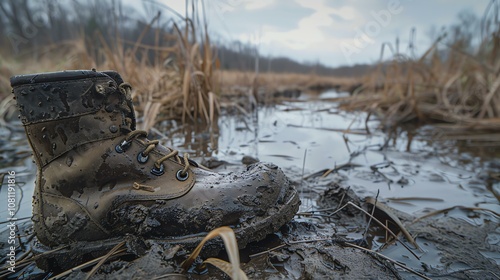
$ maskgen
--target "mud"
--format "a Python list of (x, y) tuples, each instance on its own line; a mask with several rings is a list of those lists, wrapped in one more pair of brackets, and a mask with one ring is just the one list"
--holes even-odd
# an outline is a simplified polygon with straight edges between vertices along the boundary
[[(372, 246), (384, 238), (382, 234), (377, 235), (377, 227), (370, 226), (370, 231), (363, 236), (368, 220), (363, 212), (351, 205), (334, 214), (330, 214), (349, 202), (368, 210), (367, 205), (351, 189), (340, 186), (332, 179), (318, 179), (312, 177), (306, 180), (294, 182), (309, 205), (315, 204), (316, 211), (303, 211), (292, 221), (262, 241), (250, 243), (240, 253), (243, 269), (250, 279), (413, 279), (417, 277), (372, 254), (346, 246), (346, 242), (364, 246)], [(432, 278), (447, 279), (494, 279), (499, 266), (491, 258), (500, 254), (500, 232), (498, 228), (498, 222), (488, 221), (480, 225), (459, 219), (442, 215), (427, 219), (411, 224), (415, 217), (393, 209), (396, 215), (403, 221), (420, 246), (420, 250), (413, 248), (413, 252), (422, 259), (417, 259), (399, 244), (394, 244), (380, 251), (385, 255), (394, 259), (406, 259), (405, 263), (410, 267)], [(205, 267), (192, 267), (189, 273), (181, 271), (180, 264), (191, 252), (180, 245), (167, 244), (153, 240), (127, 238), (127, 254), (102, 266), (93, 279), (139, 279), (161, 277), (160, 279), (230, 279), (224, 273), (209, 265)], [(90, 269), (77, 270), (68, 275), (68, 279), (85, 279)], [(30, 236), (30, 221), (20, 225), (21, 231)], [(47, 275), (42, 271), (32, 268), (31, 276)], [(224, 251), (215, 256), (227, 260)], [(219, 240), (207, 247), (222, 245)], [(83, 248), (71, 253), (76, 256)], [(4, 231), (0, 240), (6, 240)], [(233, 169), (242, 168), (233, 165)]]
[(439, 261), (433, 264), (429, 263), (420, 263), (421, 268), (430, 278), (441, 277), (463, 279), (498, 279), (499, 274), (500, 248), (500, 231), (498, 223), (489, 221), (481, 225), (475, 225), (463, 220), (451, 217), (447, 218), (440, 218), (423, 221), (408, 226), (408, 230), (417, 237), (417, 242), (425, 246), (435, 246), (435, 250), (439, 252), (437, 257)]
[[(344, 246), (345, 242), (349, 241), (358, 244), (364, 244), (363, 240), (350, 239), (349, 235), (354, 236), (365, 228), (366, 223), (361, 211), (354, 208), (346, 208), (342, 212), (329, 218), (325, 224), (319, 223), (312, 218), (297, 218), (284, 226), (278, 231), (262, 241), (250, 243), (246, 248), (240, 251), (243, 271), (252, 279), (342, 279), (346, 278), (353, 279), (371, 278), (382, 279), (399, 278), (399, 274), (391, 263), (384, 261), (362, 251)], [(145, 240), (129, 237), (126, 244), (128, 256), (111, 262), (101, 267), (94, 279), (142, 279), (163, 276), (167, 279), (230, 279), (225, 274), (213, 267), (194, 267), (187, 274), (180, 269), (180, 264), (190, 252), (184, 246), (169, 244), (152, 240)], [(349, 201), (361, 206), (361, 202), (352, 191), (343, 189), (335, 183), (330, 183), (318, 204), (330, 208), (338, 208), (340, 204)], [(63, 255), (57, 254), (59, 265), (63, 265), (63, 261), (75, 261), (74, 257), (80, 258), (80, 263), (84, 252), (93, 252), (99, 255), (98, 251), (99, 246), (90, 250), (85, 245)], [(68, 275), (68, 279), (84, 279), (87, 275), (89, 269), (84, 270), (77, 270)], [(214, 253), (209, 248), (222, 244), (219, 240), (209, 245), (203, 250)], [(100, 248), (110, 250), (104, 241)], [(225, 252), (220, 252), (219, 258), (226, 259)], [(22, 226), (29, 230), (31, 224), (27, 223)], [(332, 232), (332, 228), (340, 228), (336, 232)], [(273, 250), (278, 244), (282, 247)]]
[[(195, 127), (160, 127), (155, 136), (166, 144), (194, 154), (197, 161), (223, 172), (242, 170), (245, 166), (258, 160), (274, 162), (281, 167), (299, 191), (302, 205), (293, 220), (260, 242), (252, 242), (239, 251), (243, 270), (252, 279), (418, 279), (421, 278), (374, 254), (349, 247), (350, 243), (374, 250), (430, 278), (437, 279), (499, 279), (500, 252), (499, 205), (500, 184), (495, 176), (500, 170), (497, 158), (498, 150), (493, 146), (466, 148), (464, 143), (433, 138), (435, 128), (400, 128), (396, 131), (384, 133), (377, 129), (378, 122), (364, 123), (365, 115), (353, 115), (336, 111), (330, 100), (339, 97), (334, 93), (326, 93), (313, 100), (303, 94), (296, 101), (277, 104), (274, 108), (262, 107), (256, 115), (229, 115), (221, 118), (217, 126), (201, 132)], [(126, 252), (101, 266), (94, 279), (229, 279), (224, 273), (212, 266), (195, 265), (187, 272), (180, 270), (180, 264), (192, 252), (185, 246), (151, 240), (126, 238)], [(17, 218), (29, 218), (31, 210), (30, 197), (33, 191), (34, 171), (22, 130), (9, 130), (2, 128), (1, 132), (9, 141), (1, 142), (2, 164), (0, 171), (16, 170), (23, 194)], [(415, 248), (400, 234), (399, 238), (410, 250), (386, 236), (385, 230), (371, 222), (365, 213), (347, 202), (369, 211), (371, 207), (365, 201), (366, 197), (378, 197), (378, 202), (385, 204), (391, 213), (399, 218), (406, 229), (414, 238), (419, 248)], [(30, 221), (17, 223), (23, 246), (17, 249), (17, 256), (21, 257), (29, 252), (33, 234)], [(30, 279), (55, 276), (57, 272), (43, 271), (31, 263), (8, 278)], [(222, 247), (220, 239), (208, 244), (202, 252), (203, 259), (209, 256), (227, 259), (225, 252), (213, 249)], [(5, 266), (6, 230), (0, 235), (0, 267)], [(67, 279), (84, 279), (92, 268), (87, 267), (68, 274)], [(383, 212), (375, 212), (375, 217), (387, 223), (394, 232), (398, 230)], [(67, 258), (76, 258), (85, 247), (76, 248)], [(420, 220), (416, 219), (440, 209), (445, 209)], [(0, 192), (0, 199), (5, 199), (5, 187)], [(1, 212), (2, 221), (6, 221), (6, 212)], [(161, 131), (171, 131), (167, 139)], [(102, 246), (107, 253), (113, 246)]]

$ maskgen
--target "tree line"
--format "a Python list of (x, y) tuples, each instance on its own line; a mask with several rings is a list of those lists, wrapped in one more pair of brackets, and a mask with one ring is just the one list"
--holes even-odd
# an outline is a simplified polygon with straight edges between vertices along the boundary
[[(182, 16), (173, 13), (164, 7), (154, 2), (144, 1), (136, 3), (146, 12), (143, 16), (136, 12), (137, 8), (121, 0), (102, 1), (96, 0), (85, 1), (81, 0), (67, 1), (53, 0), (1, 0), (0, 5), (0, 55), (7, 56), (14, 56), (20, 59), (27, 57), (37, 58), (46, 47), (54, 47), (69, 41), (83, 38), (88, 51), (99, 61), (99, 51), (105, 46), (112, 50), (118, 47), (131, 48), (139, 43), (143, 51), (134, 53), (141, 59), (146, 58), (149, 63), (164, 63), (166, 58), (176, 60), (172, 55), (159, 57), (158, 46), (164, 48), (174, 46), (177, 38), (173, 35), (174, 23), (183, 22)], [(353, 76), (365, 73), (370, 67), (366, 65), (348, 66), (334, 69), (318, 63), (301, 63), (285, 57), (258, 57), (257, 50), (254, 46), (235, 41), (230, 43), (215, 43), (215, 50), (218, 67), (225, 70), (253, 71), (257, 70), (261, 73), (269, 72), (284, 73), (282, 72), (343, 76)], [(195, 39), (194, 33), (190, 38)]]

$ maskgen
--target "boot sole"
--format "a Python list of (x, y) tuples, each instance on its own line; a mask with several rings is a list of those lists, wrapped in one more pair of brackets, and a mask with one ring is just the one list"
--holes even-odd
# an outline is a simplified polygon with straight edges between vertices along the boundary
[[(132, 242), (134, 246), (127, 246), (127, 252), (137, 255), (141, 255), (145, 253), (148, 247), (145, 243), (154, 243), (162, 245), (180, 245), (187, 249), (191, 249), (197, 246), (209, 232), (202, 232), (196, 234), (158, 239), (144, 239), (131, 235), (118, 237), (96, 241), (78, 241), (67, 245), (61, 246), (59, 250), (41, 244), (35, 237), (32, 242), (32, 250), (36, 256), (36, 262), (38, 267), (47, 271), (61, 271), (70, 269), (84, 262), (97, 258), (106, 254), (114, 247), (121, 242), (126, 241), (128, 245)], [(294, 190), (289, 196), (286, 202), (273, 213), (262, 217), (255, 217), (242, 226), (236, 227), (231, 227), (234, 231), (236, 236), (239, 248), (243, 248), (250, 242), (261, 240), (269, 234), (275, 232), (282, 226), (292, 219), (299, 209), (300, 203), (298, 193)], [(200, 255), (203, 257), (213, 256), (219, 253), (224, 247), (222, 239), (218, 238), (206, 242)]]

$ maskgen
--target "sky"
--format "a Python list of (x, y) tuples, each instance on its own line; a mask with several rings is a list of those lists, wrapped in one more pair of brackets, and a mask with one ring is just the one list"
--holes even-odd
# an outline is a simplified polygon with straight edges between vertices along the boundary
[[(261, 56), (285, 56), (301, 62), (319, 62), (330, 67), (376, 62), (380, 58), (382, 45), (387, 42), (396, 52), (396, 40), (399, 39), (399, 52), (410, 55), (409, 46), (410, 40), (414, 43), (416, 55), (422, 54), (432, 43), (431, 35), (433, 30), (438, 30), (458, 22), (458, 15), (462, 12), (470, 12), (481, 17), (491, 0), (350, 0), (215, 0), (205, 2), (208, 26), (213, 38), (220, 41), (229, 42), (236, 40), (258, 47)], [(183, 15), (185, 14), (185, 2), (177, 0), (158, 0)], [(384, 57), (389, 57), (391, 52), (388, 47), (384, 52)]]

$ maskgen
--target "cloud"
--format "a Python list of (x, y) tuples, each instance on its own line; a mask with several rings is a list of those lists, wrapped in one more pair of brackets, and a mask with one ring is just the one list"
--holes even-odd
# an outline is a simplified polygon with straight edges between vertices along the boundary
[[(457, 14), (464, 10), (471, 11), (480, 17), (490, 0), (441, 0), (429, 1), (393, 0), (367, 1), (363, 0), (338, 0), (334, 1), (324, 0), (275, 0), (271, 1), (259, 0), (219, 0), (232, 5), (232, 9), (219, 18), (221, 24), (210, 25), (215, 32), (230, 40), (239, 39), (246, 43), (258, 45), (262, 55), (287, 55), (300, 61), (320, 61), (329, 65), (337, 65), (350, 63), (373, 62), (379, 58), (381, 45), (386, 42), (394, 43), (397, 37), (400, 41), (400, 50), (407, 50), (411, 29), (416, 28), (416, 46), (419, 51), (425, 51), (431, 43), (428, 33), (434, 25), (437, 29), (457, 22)], [(388, 9), (388, 5), (396, 1), (402, 8), (402, 12), (390, 14), (390, 20), (381, 23), (376, 14)], [(341, 49), (344, 44), (359, 46), (348, 60)], [(364, 39), (360, 45), (360, 38)]]
[[(272, 4), (276, 1), (268, 0), (246, 0), (244, 5), (246, 9), (251, 10), (255, 10), (262, 9), (269, 6), (274, 5)], [(238, 1), (240, 0), (236, 0), (234, 1)]]
[(296, 2), (303, 8), (312, 10), (311, 14), (295, 20), (298, 21), (297, 27), (293, 29), (284, 31), (276, 29), (269, 25), (263, 26), (261, 42), (265, 44), (270, 44), (274, 42), (288, 48), (299, 50), (304, 50), (323, 43), (328, 39), (329, 35), (324, 31), (330, 28), (334, 28), (336, 22), (335, 18), (345, 21), (350, 21), (360, 16), (359, 14), (353, 7), (345, 6), (338, 8), (329, 7), (324, 1), (318, 0), (297, 0)]

